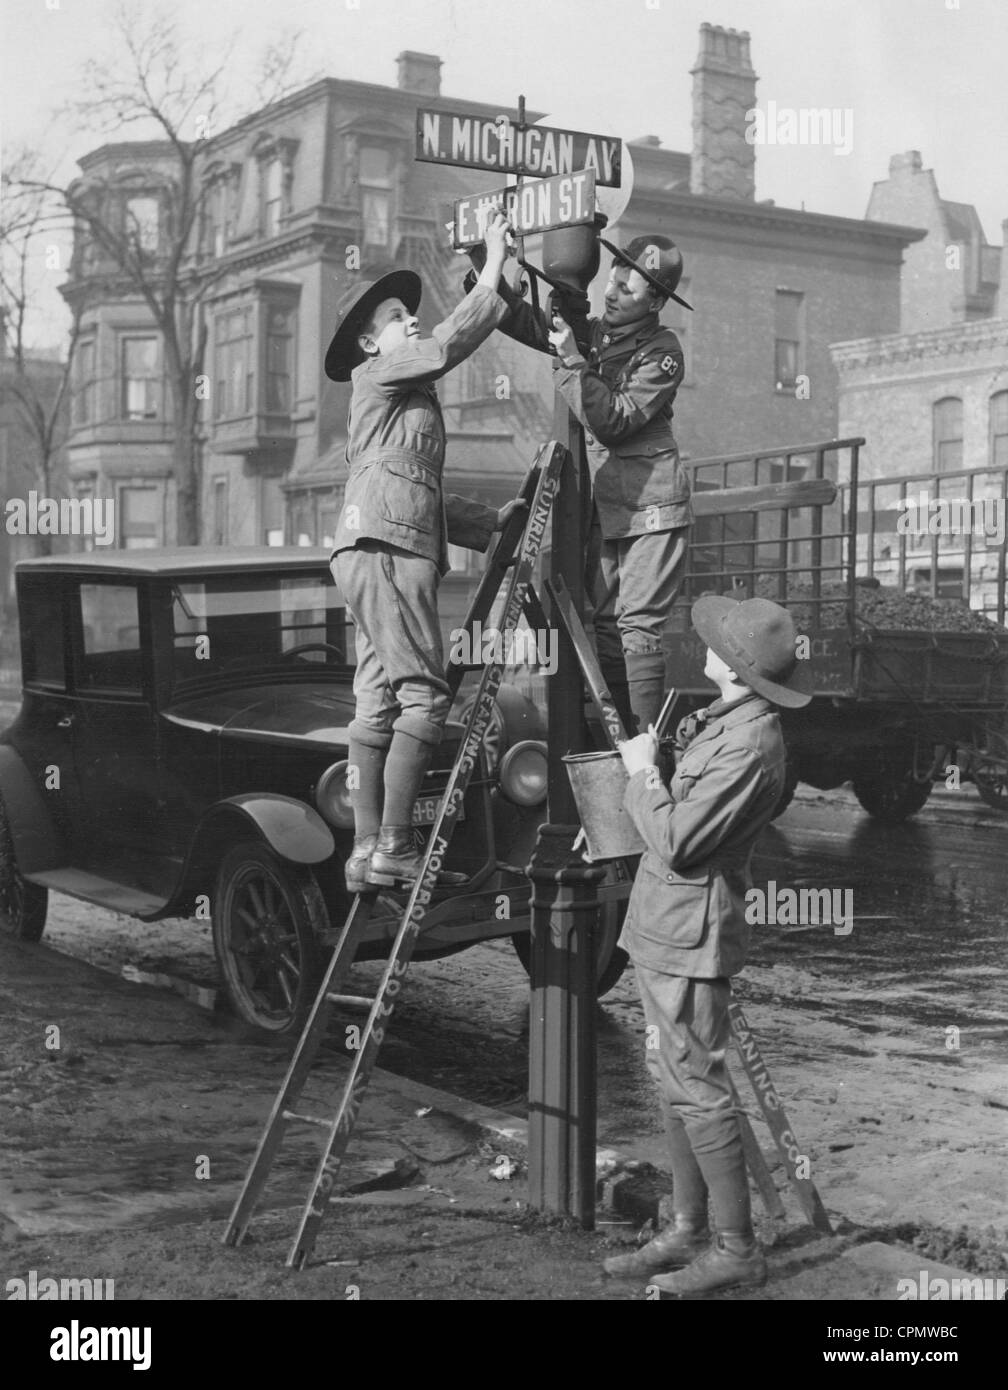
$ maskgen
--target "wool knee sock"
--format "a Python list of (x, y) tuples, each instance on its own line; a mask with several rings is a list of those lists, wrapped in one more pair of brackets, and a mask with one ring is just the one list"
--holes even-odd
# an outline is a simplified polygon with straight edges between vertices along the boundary
[(663, 1109), (665, 1129), (670, 1155), (670, 1163), (673, 1180), (673, 1204), (676, 1214), (686, 1217), (700, 1224), (705, 1224), (708, 1217), (708, 1192), (706, 1183), (693, 1151), (683, 1122), (672, 1106), (665, 1105)]
[(351, 734), (349, 740), (348, 766), (357, 768), (357, 786), (350, 786), (350, 798), (354, 813), (355, 835), (359, 837), (377, 833), (382, 819), (383, 785), (382, 773), (388, 749), (375, 747), (362, 743)]
[(728, 1234), (726, 1244), (734, 1253), (747, 1254), (753, 1245), (751, 1206), (747, 1173), (737, 1116), (732, 1112), (723, 1112), (713, 1119), (688, 1124), (687, 1131), (692, 1149), (709, 1191), (714, 1226), (719, 1234)]
[(394, 733), (384, 768), (384, 808), (381, 818), (382, 826), (411, 825), (414, 805), (422, 787), (423, 779), (434, 751), (434, 746), (398, 729)]
[(649, 724), (654, 723), (660, 711), (665, 691), (665, 656), (661, 651), (654, 653), (642, 653), (628, 652), (625, 658), (628, 683), (629, 702), (636, 725), (636, 732), (643, 733), (647, 731)]

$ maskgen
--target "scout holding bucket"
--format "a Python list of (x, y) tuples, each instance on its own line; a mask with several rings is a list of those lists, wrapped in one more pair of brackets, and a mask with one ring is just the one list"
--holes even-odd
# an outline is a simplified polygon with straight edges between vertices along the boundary
[[(582, 843), (586, 846), (584, 858), (591, 861), (635, 856), (643, 853), (646, 845), (623, 804), (629, 777), (618, 750), (608, 750), (568, 756), (563, 757), (583, 828), (574, 847)], [(676, 690), (668, 692), (655, 726), (657, 737), (662, 736), (676, 699)]]

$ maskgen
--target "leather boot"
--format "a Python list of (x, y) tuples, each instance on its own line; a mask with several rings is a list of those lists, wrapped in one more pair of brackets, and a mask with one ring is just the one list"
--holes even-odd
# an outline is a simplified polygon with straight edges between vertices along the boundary
[(674, 1222), (636, 1251), (606, 1259), (603, 1264), (604, 1272), (613, 1277), (637, 1277), (646, 1278), (653, 1274), (677, 1268), (692, 1261), (709, 1246), (710, 1234), (705, 1219), (692, 1219), (676, 1213)]
[[(411, 889), (421, 871), (424, 853), (415, 847), (411, 825), (383, 826), (379, 829), (377, 842), (371, 856), (366, 878), (368, 885)], [(443, 870), (438, 873), (437, 882), (438, 886), (457, 886), (466, 882), (466, 875)]]
[[(649, 1280), (650, 1285), (657, 1287), (662, 1295), (673, 1297), (691, 1297), (722, 1289), (741, 1286), (759, 1286), (766, 1282), (767, 1274), (766, 1260), (758, 1244), (749, 1232), (726, 1232), (716, 1235), (709, 1249), (684, 1268)], [(748, 1253), (742, 1253), (748, 1245)]]
[(345, 879), (348, 892), (352, 894), (363, 892), (368, 886), (366, 875), (370, 859), (378, 838), (377, 832), (362, 836), (355, 836), (351, 853), (345, 864)]

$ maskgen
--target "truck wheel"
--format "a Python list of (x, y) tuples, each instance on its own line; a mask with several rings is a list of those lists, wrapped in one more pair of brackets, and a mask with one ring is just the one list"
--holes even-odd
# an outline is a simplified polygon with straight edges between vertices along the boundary
[(854, 792), (863, 808), (874, 818), (890, 823), (898, 823), (908, 818), (922, 808), (931, 794), (932, 781), (919, 782), (914, 778), (912, 761), (899, 767), (880, 769), (878, 773), (854, 778), (852, 782)]
[(37, 942), (43, 934), (47, 914), (48, 894), (46, 889), (26, 881), (19, 872), (12, 834), (2, 800), (0, 800), (0, 930), (19, 940)]
[[(597, 939), (596, 990), (597, 997), (601, 998), (613, 988), (622, 976), (629, 960), (627, 953), (616, 944), (619, 938), (626, 909), (626, 902), (606, 904), (600, 911)], [(511, 937), (513, 947), (527, 973), (531, 973), (532, 940), (529, 932), (521, 932)], [(616, 881), (616, 870), (612, 868), (610, 881)]]
[(310, 874), (284, 862), (262, 842), (239, 843), (226, 854), (219, 867), (213, 899), (212, 928), (215, 951), (232, 1002), (238, 1014), (254, 1027), (278, 1037), (300, 1034), (318, 989), (322, 972), (318, 934), (325, 929), (327, 917), (319, 888)]

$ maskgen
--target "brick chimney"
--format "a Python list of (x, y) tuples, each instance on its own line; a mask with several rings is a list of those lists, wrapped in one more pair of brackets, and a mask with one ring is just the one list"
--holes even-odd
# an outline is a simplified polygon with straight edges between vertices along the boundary
[(440, 70), (443, 62), (437, 56), (414, 51), (403, 51), (397, 56), (398, 74), (398, 89), (421, 95), (435, 97), (440, 95)]
[(906, 176), (912, 177), (922, 172), (922, 157), (920, 152), (916, 150), (911, 150), (891, 156), (889, 163), (889, 178), (896, 179)]
[(703, 23), (700, 29), (700, 49), (696, 64), (691, 71), (693, 78), (693, 150), (691, 163), (690, 190), (693, 194), (753, 200), (755, 188), (755, 148), (745, 140), (746, 112), (755, 106), (756, 75), (751, 65), (749, 32)]

